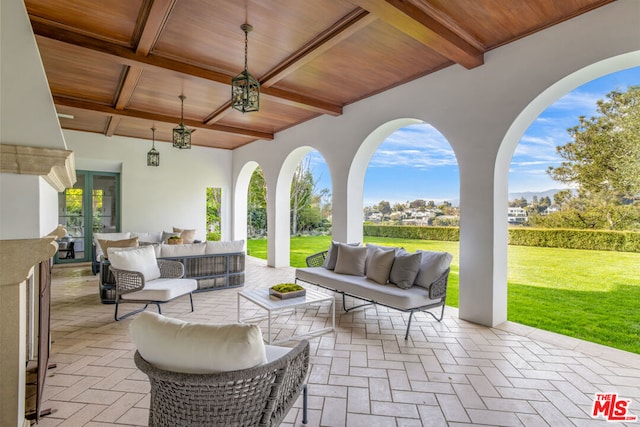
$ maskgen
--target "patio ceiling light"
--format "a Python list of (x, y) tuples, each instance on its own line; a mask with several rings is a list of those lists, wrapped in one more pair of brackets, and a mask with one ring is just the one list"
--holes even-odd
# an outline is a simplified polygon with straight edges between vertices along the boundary
[(147, 166), (149, 166), (158, 167), (159, 165), (160, 160), (160, 156), (159, 152), (155, 149), (155, 132), (156, 128), (152, 126), (151, 131), (152, 129), (152, 148), (147, 154)]
[(232, 79), (232, 84), (231, 103), (232, 108), (242, 112), (242, 113), (249, 112), (259, 111), (260, 91), (260, 84), (248, 71), (247, 61), (248, 53), (248, 33), (254, 29), (251, 25), (244, 23), (240, 28), (245, 32), (245, 63), (244, 70), (238, 75)]
[(181, 149), (191, 149), (191, 139), (192, 129), (187, 128), (184, 124), (184, 120), (183, 105), (186, 98), (182, 93), (179, 97), (181, 101), (181, 119), (180, 124), (173, 129), (173, 147)]

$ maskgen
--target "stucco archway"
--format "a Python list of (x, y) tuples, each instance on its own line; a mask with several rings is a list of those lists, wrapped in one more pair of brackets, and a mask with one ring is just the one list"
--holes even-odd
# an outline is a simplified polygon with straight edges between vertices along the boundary
[(254, 171), (260, 165), (254, 161), (249, 161), (242, 166), (234, 184), (233, 199), (233, 226), (232, 239), (234, 240), (247, 239), (247, 214), (248, 192), (250, 181)]
[(496, 273), (496, 277), (503, 277), (506, 284), (507, 274), (508, 226), (504, 216), (499, 213), (507, 211), (508, 203), (508, 174), (512, 158), (516, 148), (526, 130), (543, 111), (567, 93), (590, 81), (611, 73), (633, 67), (640, 66), (640, 51), (635, 51), (600, 61), (578, 70), (553, 84), (543, 91), (528, 104), (515, 119), (506, 133), (501, 143), (496, 157), (494, 181), (494, 239), (495, 243), (494, 266)]

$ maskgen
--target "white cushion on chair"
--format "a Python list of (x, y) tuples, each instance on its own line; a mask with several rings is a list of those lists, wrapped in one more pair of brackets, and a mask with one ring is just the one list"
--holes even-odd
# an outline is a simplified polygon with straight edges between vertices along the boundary
[(146, 361), (159, 368), (170, 371), (188, 373), (215, 373), (246, 369), (266, 363), (267, 359), (261, 331), (258, 325), (249, 324), (214, 325), (190, 323), (149, 312), (142, 312), (131, 324), (129, 328), (130, 334), (140, 354)]
[(117, 269), (139, 272), (143, 274), (146, 282), (157, 279), (161, 276), (156, 257), (154, 246), (143, 246), (136, 248), (128, 248), (128, 250), (114, 250), (117, 248), (111, 248), (108, 255), (112, 266)]
[(197, 289), (197, 281), (194, 279), (170, 278), (161, 278), (150, 281), (145, 281), (145, 286), (142, 290), (123, 294), (119, 297), (124, 300), (137, 300), (168, 301), (191, 292)]

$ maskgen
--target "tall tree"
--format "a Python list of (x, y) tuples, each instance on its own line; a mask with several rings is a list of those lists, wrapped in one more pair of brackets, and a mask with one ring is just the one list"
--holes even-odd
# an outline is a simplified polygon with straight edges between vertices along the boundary
[[(290, 198), (291, 198), (291, 234), (295, 236), (298, 232), (299, 221), (298, 217), (300, 211), (309, 207), (315, 192), (315, 185), (313, 175), (310, 169), (310, 157), (305, 157), (297, 167), (292, 178)], [(312, 216), (306, 215), (307, 219)]]
[(248, 217), (248, 235), (253, 236), (264, 234), (266, 231), (266, 216), (267, 190), (266, 183), (262, 169), (258, 166), (254, 171), (251, 178), (248, 191), (247, 211)]
[(565, 199), (572, 207), (580, 210), (582, 216), (591, 218), (589, 222), (590, 227), (598, 227), (597, 224), (606, 223), (606, 228), (615, 229), (626, 223), (638, 213), (640, 198), (640, 86), (632, 86), (625, 92), (613, 91), (606, 95), (607, 99), (597, 102), (599, 115), (589, 118), (579, 117), (579, 125), (567, 130), (574, 141), (557, 148), (558, 153), (564, 160), (559, 167), (549, 167), (547, 172), (554, 180), (577, 187), (577, 194), (570, 199)]

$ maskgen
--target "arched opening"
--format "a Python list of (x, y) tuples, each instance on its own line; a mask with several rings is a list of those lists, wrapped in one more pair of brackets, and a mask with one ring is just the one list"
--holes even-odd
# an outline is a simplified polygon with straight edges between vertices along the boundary
[[(625, 91), (625, 76), (633, 76), (628, 84), (637, 84), (639, 71), (640, 59), (639, 51), (605, 60), (582, 69), (557, 82), (533, 100), (514, 122), (505, 137), (499, 151), (496, 166), (496, 214), (494, 220), (497, 235), (504, 245), (496, 245), (505, 262), (505, 277), (508, 266), (509, 297), (508, 302), (508, 319), (540, 328), (616, 347), (610, 339), (611, 311), (604, 308), (605, 292), (611, 295), (623, 290), (630, 293), (635, 290), (626, 287), (628, 280), (615, 274), (607, 274), (607, 265), (619, 262), (628, 263), (627, 267), (617, 268), (621, 272), (632, 270), (640, 259), (634, 254), (619, 253), (608, 263), (605, 258), (616, 253), (603, 253), (595, 259), (593, 250), (583, 252), (567, 249), (528, 247), (523, 246), (509, 247), (507, 264), (507, 249), (508, 233), (506, 215), (510, 200), (522, 204), (524, 199), (528, 199), (526, 209), (538, 211), (547, 202), (552, 210), (556, 201), (553, 196), (565, 186), (551, 180), (544, 171), (548, 166), (558, 166), (561, 159), (555, 156), (555, 147), (564, 145), (572, 139), (565, 129), (578, 125), (579, 115), (591, 116), (595, 113), (596, 102), (612, 90)], [(573, 101), (587, 101), (588, 110), (576, 110), (572, 123), (562, 123), (556, 132), (548, 126), (551, 121), (560, 121), (555, 111), (562, 107), (566, 108)], [(599, 93), (589, 96), (586, 90), (600, 86)], [(605, 330), (598, 334), (597, 325), (607, 325)], [(520, 180), (513, 174), (509, 175), (509, 170), (521, 173)], [(622, 313), (628, 311), (619, 305), (614, 309)], [(545, 184), (550, 191), (548, 195), (541, 192)], [(542, 164), (543, 167), (527, 169), (530, 165)], [(557, 301), (546, 309), (548, 299)], [(557, 307), (557, 303), (569, 304), (567, 308)], [(616, 316), (615, 320), (624, 323), (623, 316)], [(572, 265), (581, 259), (586, 265)], [(535, 181), (524, 181), (527, 176), (534, 177)], [(527, 185), (532, 186), (532, 191), (524, 191)], [(535, 189), (530, 182), (536, 182), (539, 186)], [(634, 327), (631, 322), (627, 322), (626, 327)], [(535, 194), (536, 204), (531, 206)], [(622, 323), (616, 330), (625, 328)], [(628, 299), (628, 294), (618, 300)], [(599, 303), (592, 303), (595, 297)]]
[[(447, 304), (458, 307), (459, 241), (442, 240), (451, 236), (450, 229), (458, 231), (460, 214), (459, 210), (460, 176), (456, 156), (448, 141), (436, 128), (424, 122), (415, 122), (397, 128), (378, 144), (367, 165), (363, 189), (364, 241), (391, 246), (402, 246), (410, 252), (418, 249), (450, 252), (454, 257), (449, 282)], [(403, 235), (401, 227), (415, 227), (416, 239), (407, 240), (390, 235), (380, 238), (374, 230), (381, 225), (390, 227), (386, 229), (393, 235), (393, 230), (398, 230), (397, 236)], [(432, 232), (420, 233), (431, 228)]]

